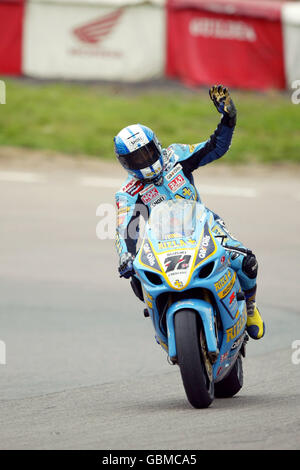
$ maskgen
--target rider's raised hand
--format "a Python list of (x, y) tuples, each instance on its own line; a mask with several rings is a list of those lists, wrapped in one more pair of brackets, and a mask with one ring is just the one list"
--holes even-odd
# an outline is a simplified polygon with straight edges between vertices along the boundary
[(120, 277), (124, 277), (127, 279), (131, 277), (134, 273), (133, 265), (134, 257), (131, 253), (125, 253), (121, 256), (120, 261), (120, 265), (118, 269), (120, 274)]
[(210, 97), (217, 109), (219, 113), (223, 114), (227, 114), (230, 118), (234, 118), (236, 115), (236, 109), (231, 97), (227, 88), (222, 85), (215, 85), (210, 88), (209, 93)]

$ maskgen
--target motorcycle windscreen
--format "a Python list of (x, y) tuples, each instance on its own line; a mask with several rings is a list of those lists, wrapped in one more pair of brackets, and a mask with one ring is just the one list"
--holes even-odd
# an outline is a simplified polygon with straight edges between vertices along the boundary
[(193, 201), (181, 199), (182, 200), (177, 199), (163, 202), (158, 205), (152, 210), (148, 224), (152, 231), (154, 236), (158, 240), (164, 240), (174, 238), (181, 238), (192, 237), (195, 232), (198, 225), (205, 216), (205, 208), (201, 203)]

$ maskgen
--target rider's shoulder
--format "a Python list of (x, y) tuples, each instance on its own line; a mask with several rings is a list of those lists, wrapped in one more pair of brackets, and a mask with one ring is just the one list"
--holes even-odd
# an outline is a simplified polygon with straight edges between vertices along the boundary
[(188, 147), (188, 145), (178, 143), (174, 143), (170, 145), (165, 149), (165, 152), (169, 155), (167, 156), (171, 156), (177, 153), (178, 154), (179, 154), (185, 151)]
[(186, 144), (177, 143), (173, 143), (166, 149), (165, 149), (167, 156), (170, 160), (174, 160), (174, 163), (179, 162), (190, 156), (193, 151), (195, 146), (193, 146)]
[(144, 184), (140, 181), (133, 177), (129, 176), (122, 185), (120, 189), (118, 190), (116, 194), (116, 198), (125, 196), (129, 199), (135, 200), (138, 195), (140, 191), (144, 188)]
[(176, 143), (172, 143), (167, 149), (167, 150), (175, 152), (181, 152), (186, 150), (187, 148), (188, 150), (188, 145), (186, 144)]
[(169, 169), (177, 163), (181, 159), (181, 155), (182, 151), (181, 152), (180, 144), (172, 144), (167, 147), (168, 148), (163, 149), (163, 154), (165, 169), (166, 167)]

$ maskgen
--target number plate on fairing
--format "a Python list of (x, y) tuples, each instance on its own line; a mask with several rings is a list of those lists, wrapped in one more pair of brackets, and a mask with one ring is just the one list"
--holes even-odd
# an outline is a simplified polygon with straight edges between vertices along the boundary
[(180, 289), (185, 287), (188, 282), (191, 273), (191, 269), (193, 264), (194, 254), (194, 249), (188, 249), (186, 250), (178, 250), (172, 251), (158, 255), (159, 261), (170, 284), (173, 288)]

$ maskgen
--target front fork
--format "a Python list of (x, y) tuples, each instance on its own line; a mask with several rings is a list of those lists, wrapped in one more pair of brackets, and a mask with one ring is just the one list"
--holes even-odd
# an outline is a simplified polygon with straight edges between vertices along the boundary
[(174, 315), (180, 310), (193, 310), (200, 316), (204, 330), (208, 357), (212, 363), (215, 361), (219, 353), (215, 331), (214, 313), (212, 305), (207, 301), (199, 299), (191, 299), (187, 300), (180, 300), (172, 304), (168, 309), (166, 314), (168, 341), (168, 351), (171, 362), (177, 362), (177, 357), (176, 342), (174, 324)]

